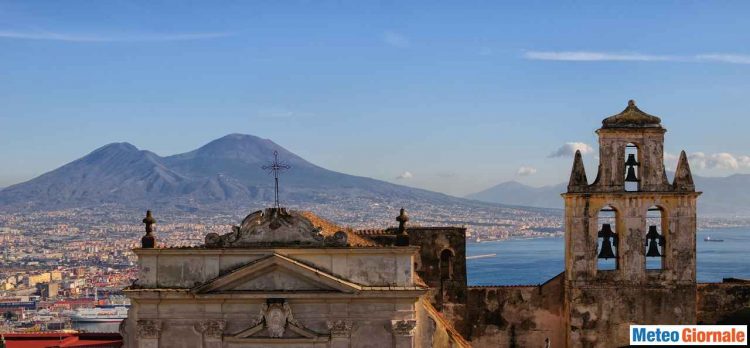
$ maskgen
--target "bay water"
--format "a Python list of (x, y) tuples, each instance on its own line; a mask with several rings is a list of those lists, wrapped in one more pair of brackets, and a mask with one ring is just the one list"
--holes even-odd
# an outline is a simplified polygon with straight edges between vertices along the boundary
[[(485, 258), (467, 259), (468, 285), (523, 285), (540, 284), (564, 271), (564, 238), (557, 238), (515, 239), (477, 243), (467, 243), (467, 256), (490, 254), (497, 255)], [(697, 234), (697, 282), (721, 282), (723, 278), (732, 277), (750, 279), (750, 226), (741, 228), (725, 228), (700, 230)], [(708, 242), (703, 240), (708, 236), (712, 239), (720, 239), (724, 242)]]

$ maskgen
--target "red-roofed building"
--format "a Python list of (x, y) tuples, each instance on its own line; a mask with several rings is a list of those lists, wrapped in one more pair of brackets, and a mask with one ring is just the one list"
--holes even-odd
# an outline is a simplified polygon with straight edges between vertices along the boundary
[(8, 333), (2, 335), (2, 340), (0, 340), (0, 348), (52, 348), (75, 347), (98, 348), (118, 348), (122, 347), (122, 337), (117, 333)]

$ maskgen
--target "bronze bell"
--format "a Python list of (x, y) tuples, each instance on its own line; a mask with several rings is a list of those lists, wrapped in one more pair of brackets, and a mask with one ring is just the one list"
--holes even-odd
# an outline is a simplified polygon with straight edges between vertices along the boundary
[(628, 157), (627, 162), (626, 160), (625, 164), (627, 167), (627, 174), (625, 180), (627, 182), (638, 182), (639, 180), (637, 177), (634, 167), (639, 165), (639, 164), (635, 158), (635, 154), (629, 154)]
[(657, 227), (653, 225), (649, 227), (649, 230), (646, 236), (647, 240), (646, 245), (647, 243), (648, 249), (646, 255), (648, 257), (661, 257), (662, 255), (659, 250), (657, 246), (657, 240), (659, 245), (660, 246), (664, 247), (664, 237), (659, 234), (656, 228)]
[(612, 245), (617, 245), (617, 238), (616, 234), (612, 230), (610, 224), (603, 224), (602, 229), (598, 233), (598, 237), (603, 239), (601, 249), (598, 255), (598, 259), (599, 258), (607, 259), (616, 257), (614, 253)]

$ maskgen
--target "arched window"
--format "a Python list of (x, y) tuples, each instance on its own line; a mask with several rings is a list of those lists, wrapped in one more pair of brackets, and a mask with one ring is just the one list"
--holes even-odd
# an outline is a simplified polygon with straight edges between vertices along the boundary
[(612, 206), (605, 206), (598, 212), (597, 223), (598, 228), (597, 249), (597, 270), (614, 270), (618, 268), (618, 237), (616, 233), (617, 229), (617, 212)]
[(665, 239), (664, 235), (666, 219), (664, 217), (664, 210), (657, 206), (651, 206), (647, 212), (646, 222), (647, 230), (645, 235), (644, 252), (646, 259), (646, 269), (654, 269), (658, 270), (663, 268), (663, 258), (665, 254), (666, 239)]
[(441, 280), (447, 280), (452, 279), (453, 275), (453, 267), (452, 261), (454, 256), (452, 251), (448, 249), (444, 249), (440, 255), (440, 276)]
[(628, 143), (625, 148), (625, 176), (624, 185), (625, 191), (634, 192), (640, 190), (640, 183), (641, 177), (640, 162), (637, 145), (632, 143)]

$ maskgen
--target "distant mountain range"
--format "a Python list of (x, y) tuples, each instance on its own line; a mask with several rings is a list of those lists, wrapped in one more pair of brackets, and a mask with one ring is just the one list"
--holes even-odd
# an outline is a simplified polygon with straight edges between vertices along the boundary
[[(81, 158), (26, 182), (7, 187), (0, 191), (0, 209), (12, 211), (52, 210), (80, 207), (95, 207), (112, 204), (140, 209), (155, 209), (194, 212), (198, 211), (235, 209), (253, 204), (263, 206), (271, 206), (274, 197), (273, 177), (260, 168), (272, 159), (274, 150), (279, 152), (279, 158), (290, 165), (292, 169), (282, 173), (280, 191), (283, 204), (327, 204), (341, 210), (352, 209), (356, 215), (354, 204), (361, 210), (373, 204), (406, 205), (431, 205), (449, 208), (457, 205), (501, 209), (500, 205), (458, 198), (439, 193), (394, 184), (369, 178), (343, 174), (316, 166), (270, 140), (250, 135), (229, 134), (190, 152), (164, 157), (127, 143), (113, 143), (102, 147)], [(534, 207), (526, 210), (541, 211)]]
[[(95, 150), (81, 158), (26, 182), (0, 189), (0, 210), (53, 210), (75, 207), (94, 207), (106, 204), (115, 204), (129, 208), (152, 208), (193, 212), (201, 210), (225, 210), (229, 207), (246, 206), (250, 203), (269, 205), (273, 202), (273, 178), (260, 168), (269, 162), (274, 151), (278, 151), (280, 158), (293, 168), (281, 175), (281, 195), (283, 203), (302, 205), (316, 204), (329, 205), (342, 209), (356, 201), (359, 209), (367, 209), (368, 204), (411, 205), (424, 204), (452, 209), (449, 207), (535, 210), (539, 214), (539, 208), (561, 209), (564, 204), (559, 194), (566, 190), (566, 183), (541, 187), (533, 187), (513, 181), (500, 184), (480, 192), (461, 198), (372, 179), (335, 172), (312, 164), (270, 140), (250, 135), (229, 134), (190, 152), (164, 157), (127, 143), (112, 143)], [(699, 215), (750, 216), (750, 174), (737, 174), (727, 177), (694, 177), (698, 189), (705, 192), (699, 199)], [(541, 210), (542, 214), (560, 214)]]
[[(706, 216), (737, 216), (746, 217), (750, 216), (750, 174), (736, 174), (726, 177), (709, 177), (693, 176), (697, 190), (704, 192), (698, 199), (698, 214)], [(567, 183), (540, 187), (533, 187), (514, 181), (508, 181), (482, 191), (466, 196), (466, 198), (501, 204), (516, 204), (526, 206), (549, 208), (563, 208), (563, 201), (559, 195), (567, 190)], [(668, 173), (669, 179), (673, 177), (672, 173)]]
[(563, 208), (563, 200), (559, 195), (567, 190), (567, 183), (540, 187), (534, 187), (520, 183), (516, 181), (507, 181), (479, 192), (468, 195), (466, 198), (487, 202), (506, 204), (515, 204), (529, 206), (548, 208), (555, 208), (559, 209)]

